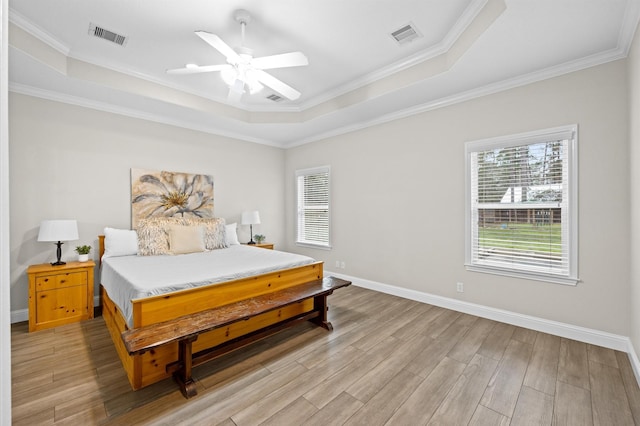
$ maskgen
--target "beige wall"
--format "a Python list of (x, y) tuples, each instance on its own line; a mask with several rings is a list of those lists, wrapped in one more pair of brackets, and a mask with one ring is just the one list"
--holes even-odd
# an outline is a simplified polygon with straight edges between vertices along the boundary
[(636, 30), (634, 41), (628, 58), (629, 66), (630, 106), (629, 110), (630, 122), (630, 153), (631, 175), (630, 183), (631, 189), (631, 283), (630, 295), (631, 323), (630, 335), (636, 354), (640, 355), (640, 233), (640, 31)]
[[(284, 151), (273, 148), (15, 94), (10, 97), (11, 227), (11, 311), (27, 308), (26, 266), (51, 260), (54, 256), (54, 246), (36, 242), (39, 221), (51, 218), (77, 218), (80, 228), (80, 243), (96, 244), (96, 236), (104, 226), (130, 227), (129, 168), (136, 167), (214, 174), (216, 214), (234, 222), (242, 210), (258, 208), (264, 223), (257, 229), (281, 247), (311, 255), (327, 262), (326, 269), (332, 270), (336, 260), (346, 261), (346, 269), (338, 271), (359, 278), (627, 336), (632, 333), (638, 348), (638, 316), (632, 316), (630, 302), (630, 222), (628, 141), (627, 61), (619, 61)], [(464, 269), (464, 142), (473, 140), (575, 123), (579, 126), (580, 283), (575, 287), (468, 272)], [(293, 176), (296, 169), (323, 165), (332, 166), (332, 251), (296, 248), (293, 244), (294, 220)], [(465, 293), (455, 293), (455, 282), (464, 282)], [(66, 244), (65, 256), (70, 256), (75, 243)]]
[[(630, 241), (627, 85), (626, 61), (619, 61), (563, 76), (295, 148), (286, 151), (287, 241), (293, 241), (295, 227), (293, 178), (295, 169), (324, 165), (331, 165), (332, 237), (333, 249), (329, 251), (298, 248), (291, 244), (288, 248), (326, 261), (327, 269), (364, 279), (427, 293), (627, 336), (630, 331), (629, 281)], [(464, 142), (474, 140), (576, 123), (579, 135), (579, 275), (582, 280), (576, 287), (469, 272), (464, 269)], [(335, 260), (346, 261), (346, 269), (334, 270)], [(464, 283), (465, 293), (456, 293), (456, 282)]]
[[(214, 213), (228, 222), (239, 221), (242, 210), (256, 209), (260, 211), (262, 223), (253, 230), (266, 234), (269, 240), (279, 244), (284, 240), (284, 219), (282, 215), (284, 200), (283, 180), (284, 154), (281, 149), (211, 135), (12, 93), (9, 108), (10, 132), (11, 306), (12, 312), (28, 307), (28, 282), (25, 272), (29, 264), (48, 262), (55, 258), (55, 245), (36, 242), (40, 220), (70, 218), (78, 220), (80, 241), (64, 244), (63, 258), (74, 258), (73, 248), (79, 244), (92, 244), (96, 255), (97, 236), (105, 226), (130, 228), (130, 168), (141, 168), (210, 174), (214, 176)], [(248, 230), (240, 226), (240, 241), (248, 241)]]

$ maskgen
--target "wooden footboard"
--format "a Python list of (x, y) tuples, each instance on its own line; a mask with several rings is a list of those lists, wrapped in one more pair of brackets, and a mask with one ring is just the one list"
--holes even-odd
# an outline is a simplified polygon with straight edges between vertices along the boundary
[[(257, 276), (185, 290), (133, 301), (133, 323), (135, 328), (168, 320), (246, 299), (318, 279), (323, 278), (323, 262), (316, 263)], [(122, 341), (121, 334), (129, 328), (122, 314), (101, 285), (101, 300), (104, 319), (133, 389), (139, 389), (170, 376), (165, 367), (178, 360), (178, 344), (174, 343), (162, 346), (141, 355), (129, 355)], [(302, 302), (291, 305), (204, 334), (193, 344), (193, 350), (198, 351), (209, 348), (303, 313), (313, 311), (313, 297)]]

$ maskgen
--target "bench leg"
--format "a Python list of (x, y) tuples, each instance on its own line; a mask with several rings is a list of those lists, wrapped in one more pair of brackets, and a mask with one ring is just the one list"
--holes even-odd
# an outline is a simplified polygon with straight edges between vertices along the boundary
[(197, 336), (188, 339), (180, 340), (179, 343), (179, 361), (180, 369), (174, 373), (174, 378), (179, 385), (182, 392), (186, 399), (196, 395), (197, 391), (196, 385), (191, 375), (192, 373), (192, 342), (196, 340)]
[(327, 301), (327, 295), (320, 296), (316, 296), (314, 299), (314, 310), (318, 312), (319, 316), (313, 320), (316, 324), (328, 330), (328, 331), (332, 331), (333, 327), (331, 323), (327, 320), (327, 312), (328, 308)]

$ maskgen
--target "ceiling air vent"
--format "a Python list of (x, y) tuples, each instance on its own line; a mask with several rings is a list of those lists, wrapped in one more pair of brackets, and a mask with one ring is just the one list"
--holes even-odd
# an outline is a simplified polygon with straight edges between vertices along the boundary
[(89, 29), (89, 34), (94, 36), (111, 42), (117, 44), (121, 46), (125, 45), (127, 41), (127, 37), (105, 29), (94, 24), (90, 24)]
[(410, 42), (422, 36), (418, 31), (415, 26), (411, 23), (410, 23), (394, 31), (390, 34), (395, 40), (399, 44), (405, 44)]
[(266, 97), (266, 98), (274, 102), (279, 102), (283, 99), (282, 97), (275, 94), (272, 94)]

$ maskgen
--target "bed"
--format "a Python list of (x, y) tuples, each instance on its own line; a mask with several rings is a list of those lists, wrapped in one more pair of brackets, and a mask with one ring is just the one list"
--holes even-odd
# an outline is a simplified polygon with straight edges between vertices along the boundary
[[(178, 343), (165, 345), (139, 355), (129, 355), (122, 341), (122, 333), (127, 330), (161, 322), (250, 298), (318, 279), (323, 278), (323, 263), (304, 256), (236, 244), (202, 252), (175, 255), (127, 256), (105, 256), (105, 235), (99, 235), (99, 242), (101, 265), (101, 280), (100, 293), (103, 317), (133, 389), (136, 390), (169, 377), (166, 367), (178, 360)], [(215, 330), (201, 336), (194, 344), (193, 351), (199, 351), (216, 346), (287, 319), (313, 310), (313, 297), (302, 302)], [(135, 280), (132, 285), (124, 283), (129, 279)], [(211, 274), (212, 269), (219, 272)]]

